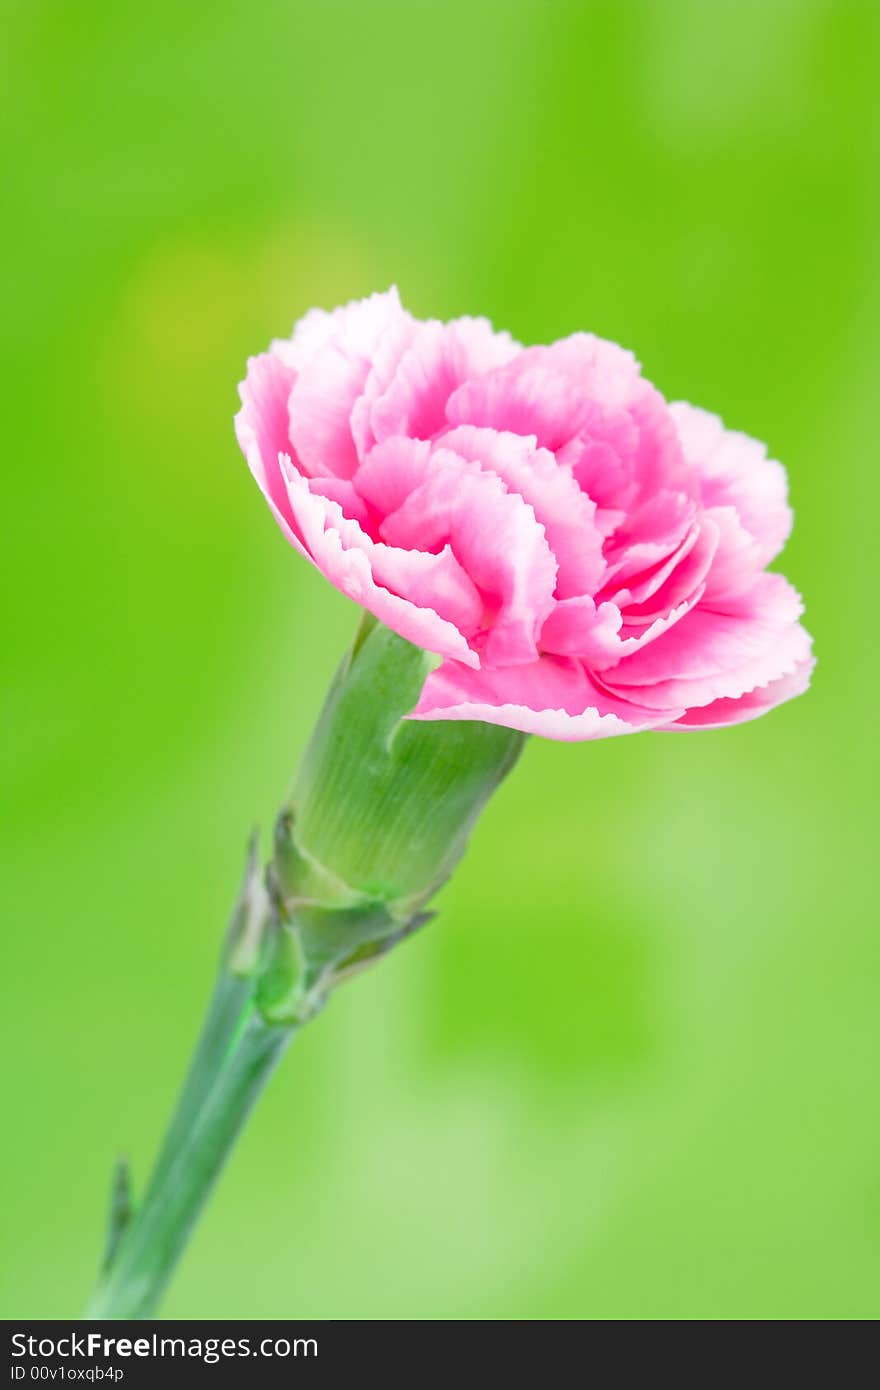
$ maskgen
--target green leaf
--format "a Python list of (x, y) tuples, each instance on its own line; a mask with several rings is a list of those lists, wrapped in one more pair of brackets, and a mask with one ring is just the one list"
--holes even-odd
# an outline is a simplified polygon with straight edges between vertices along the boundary
[(115, 1164), (111, 1185), (111, 1194), (108, 1227), (102, 1263), (102, 1271), (106, 1272), (111, 1268), (120, 1243), (134, 1216), (131, 1178), (128, 1160), (124, 1157), (120, 1157)]

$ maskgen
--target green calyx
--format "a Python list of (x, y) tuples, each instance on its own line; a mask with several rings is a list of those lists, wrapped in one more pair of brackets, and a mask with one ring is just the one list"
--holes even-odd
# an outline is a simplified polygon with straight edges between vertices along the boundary
[(336, 984), (378, 959), (430, 918), (424, 906), (456, 866), (477, 816), (519, 755), (525, 737), (508, 729), (477, 723), (407, 721), (435, 659), (366, 618), (337, 674), (295, 784), (292, 800), (277, 819), (271, 859), (264, 869), (255, 835), (251, 838), (243, 880), (225, 940), (220, 971), (188, 1073), (143, 1197), (135, 1208), (127, 1165), (121, 1163), (114, 1178), (109, 1228), (101, 1279), (86, 1314), (93, 1319), (151, 1316), (214, 1182), (260, 1091), (298, 1028), (317, 1013)]
[(455, 868), (479, 813), (520, 754), (526, 736), (507, 728), (473, 721), (418, 722), (407, 719), (436, 660), (365, 615), (351, 648), (339, 668), (296, 779), (292, 798), (276, 821), (272, 859), (264, 880), (256, 880), (253, 854), (234, 922), (236, 939), (229, 949), (229, 968), (254, 975), (256, 1006), (269, 1022), (296, 1023), (315, 1012), (338, 981), (375, 960), (428, 919), (423, 907)]
[(384, 903), (401, 923), (443, 883), (458, 862), (479, 813), (521, 752), (526, 736), (514, 730), (475, 721), (424, 722), (407, 719), (436, 660), (369, 617), (365, 619), (334, 681), (294, 786), (295, 823), (292, 830), (301, 854), (354, 891)]

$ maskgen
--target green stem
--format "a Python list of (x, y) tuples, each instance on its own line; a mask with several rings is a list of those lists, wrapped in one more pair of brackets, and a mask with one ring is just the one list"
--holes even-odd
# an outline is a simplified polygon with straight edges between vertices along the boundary
[(238, 977), (221, 968), (189, 1070), (150, 1180), (150, 1185), (145, 1201), (149, 1202), (152, 1193), (159, 1188), (176, 1153), (198, 1114), (216, 1079), (218, 1068), (222, 1063), (251, 995), (253, 984), (251, 980)]
[(295, 1028), (269, 1024), (256, 1012), (249, 1013), (230, 1043), (196, 1116), (190, 1113), (188, 1133), (182, 1133), (175, 1153), (163, 1147), (164, 1163), (157, 1170), (143, 1206), (122, 1238), (114, 1260), (87, 1307), (86, 1318), (146, 1318), (152, 1314), (221, 1169), (258, 1096), (291, 1039)]
[(132, 1212), (125, 1170), (117, 1177), (103, 1275), (87, 1311), (92, 1318), (141, 1318), (151, 1316), (250, 1110), (292, 1036), (344, 977), (383, 954), (422, 922), (425, 904), (456, 866), (477, 816), (519, 756), (525, 736), (511, 729), (469, 721), (429, 723), (408, 720), (434, 659), (373, 620), (365, 620), (340, 668), (302, 763), (292, 803), (277, 821), (274, 857), (263, 876), (257, 838), (252, 837), (244, 878), (228, 932), (220, 975), (192, 1063), (140, 1209)]

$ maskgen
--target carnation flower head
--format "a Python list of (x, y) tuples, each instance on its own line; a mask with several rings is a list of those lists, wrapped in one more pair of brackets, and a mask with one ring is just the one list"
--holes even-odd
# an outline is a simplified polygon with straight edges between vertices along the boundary
[(799, 596), (782, 576), (767, 569), (792, 527), (784, 469), (751, 437), (727, 430), (716, 416), (682, 402), (670, 404), (642, 375), (634, 355), (612, 343), (581, 332), (546, 346), (524, 347), (480, 318), (420, 321), (407, 313), (394, 289), (332, 311), (311, 310), (283, 340), (250, 361), (235, 430), (248, 463), (287, 539), (338, 588), (398, 634), (439, 657), (410, 716), (418, 720), (480, 720), (557, 739), (580, 740), (638, 731), (710, 728), (753, 718), (806, 689), (813, 663)]

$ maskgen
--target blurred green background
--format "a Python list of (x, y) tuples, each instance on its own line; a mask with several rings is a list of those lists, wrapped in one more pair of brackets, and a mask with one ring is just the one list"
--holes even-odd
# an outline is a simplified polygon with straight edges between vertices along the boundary
[(101, 4), (3, 3), (3, 417), (7, 468), (4, 817), (5, 984), (2, 1315), (77, 1316), (96, 1272), (111, 1162), (124, 1148), (142, 1182), (203, 1007), (250, 824), (270, 824), (357, 614), (284, 544), (235, 447), (231, 423), (245, 361), (313, 303), (329, 306), (396, 281), (417, 314), (485, 313), (527, 342), (589, 328), (633, 347), (666, 395), (700, 402), (761, 439), (788, 465), (797, 523), (783, 566), (804, 594), (820, 662), (811, 694), (753, 725), (684, 737), (652, 736), (568, 746), (536, 741), (488, 812), (431, 928), (344, 991), (296, 1044), (235, 1155), (163, 1308), (167, 1316), (368, 1318), (867, 1319), (880, 1313), (880, 1126), (877, 1115), (878, 957), (871, 831), (875, 801), (877, 386), (880, 352), (879, 6), (870, 3), (550, 2)]

